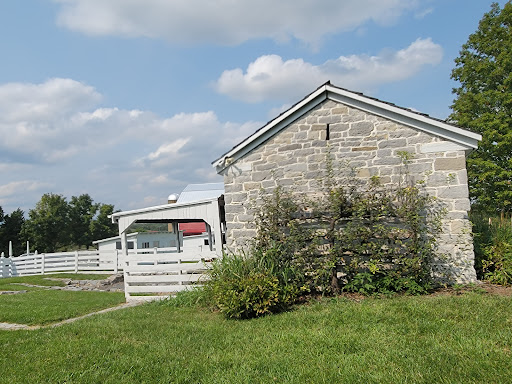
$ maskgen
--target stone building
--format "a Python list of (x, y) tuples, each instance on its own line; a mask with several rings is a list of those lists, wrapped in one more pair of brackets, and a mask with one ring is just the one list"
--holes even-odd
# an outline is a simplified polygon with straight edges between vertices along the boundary
[(439, 239), (439, 252), (446, 255), (440, 262), (441, 268), (449, 272), (454, 282), (472, 282), (476, 280), (471, 232), (467, 213), (470, 208), (469, 202), (465, 156), (478, 145), (481, 136), (440, 120), (326, 83), (285, 112), (277, 117), (213, 162), (218, 173), (223, 175), (225, 187), (226, 239), (228, 249), (241, 249), (255, 234), (251, 203), (261, 192), (270, 193), (279, 185), (297, 192), (313, 195), (319, 191), (319, 179), (325, 171), (325, 163), (328, 152), (335, 162), (354, 169), (357, 177), (362, 180), (378, 175), (384, 187), (398, 182), (403, 165), (398, 154), (402, 151), (410, 152), (412, 158), (408, 168), (413, 178), (425, 180), (425, 189), (445, 206), (448, 212), (444, 220), (444, 230)]

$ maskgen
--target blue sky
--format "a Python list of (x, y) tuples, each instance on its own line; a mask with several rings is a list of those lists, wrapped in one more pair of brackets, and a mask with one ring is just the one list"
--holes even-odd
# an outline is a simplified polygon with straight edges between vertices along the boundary
[(210, 163), (272, 118), (329, 79), (333, 84), (444, 119), (448, 117), (453, 98), (450, 74), (461, 46), (476, 29), (483, 14), (489, 11), (492, 0), (265, 0), (255, 1), (237, 0), (25, 0), (0, 2), (0, 205), (8, 214), (18, 207), (28, 212), (44, 193), (57, 193), (69, 198), (86, 192), (97, 202), (114, 204), (117, 209), (127, 210), (165, 203), (169, 193), (179, 193), (188, 183), (221, 182)]

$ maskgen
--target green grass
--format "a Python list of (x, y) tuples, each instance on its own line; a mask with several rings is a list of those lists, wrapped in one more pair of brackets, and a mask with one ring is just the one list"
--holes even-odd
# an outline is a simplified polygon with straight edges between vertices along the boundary
[(49, 280), (50, 279), (61, 279), (84, 280), (101, 280), (105, 279), (109, 277), (109, 275), (93, 274), (81, 274), (59, 273), (60, 274), (37, 275), (31, 276), (27, 276), (4, 278), (0, 278), (0, 290), (4, 290), (4, 285), (10, 285), (13, 283), (24, 283), (33, 285), (46, 286), (65, 286), (65, 283), (61, 281)]
[[(25, 290), (29, 292), (13, 295), (0, 295), (0, 322), (4, 322), (31, 325), (44, 325), (75, 317), (116, 305), (125, 301), (124, 294), (115, 292), (76, 291), (51, 290), (44, 288), (23, 286), (15, 283), (24, 283), (42, 286), (65, 286), (63, 282), (44, 280), (46, 276), (38, 275), (34, 276), (7, 278), (0, 279), (0, 291), (14, 291)], [(65, 278), (73, 278), (87, 275), (74, 275), (66, 274)]]
[(65, 286), (64, 282), (53, 281), (46, 279), (49, 275), (36, 275), (32, 276), (15, 277), (5, 278), (0, 278), (0, 290), (3, 290), (4, 285), (10, 285), (14, 283), (22, 283), (34, 285), (45, 286)]
[(62, 327), (32, 331), (0, 332), (2, 383), (280, 383), (455, 383), (510, 382), (512, 375), (512, 298), (472, 292), (456, 296), (442, 296), (370, 298), (358, 303), (342, 299), (327, 300), (300, 307), (294, 311), (247, 321), (226, 320), (222, 315), (204, 309), (191, 307), (178, 308), (162, 303), (154, 303), (92, 317)]
[(111, 275), (107, 274), (84, 274), (64, 273), (59, 273), (55, 274), (49, 274), (44, 277), (53, 278), (60, 278), (76, 280), (102, 280), (106, 279)]
[(92, 312), (117, 305), (125, 301), (124, 293), (110, 292), (82, 291), (43, 290), (39, 289), (20, 294), (12, 295), (0, 295), (0, 322), (14, 323), (30, 325), (41, 325), (52, 323), (86, 314)]

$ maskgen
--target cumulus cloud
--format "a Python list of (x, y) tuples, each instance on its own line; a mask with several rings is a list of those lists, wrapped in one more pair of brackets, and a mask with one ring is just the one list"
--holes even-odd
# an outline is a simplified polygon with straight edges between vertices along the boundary
[[(99, 105), (102, 99), (101, 94), (89, 85), (68, 79), (52, 79), (40, 84), (24, 84), (20, 83), (0, 85), (0, 173), (0, 205), (8, 212), (18, 207), (8, 205), (12, 201), (29, 201), (28, 206), (22, 207), (26, 210), (32, 208), (43, 193), (52, 192), (70, 196), (87, 193), (102, 202), (115, 204), (121, 209), (135, 208), (148, 204), (144, 199), (150, 189), (153, 196), (162, 195), (162, 204), (170, 192), (178, 192), (188, 183), (210, 181), (217, 176), (211, 166), (213, 160), (258, 128), (262, 123), (251, 122), (242, 124), (220, 121), (214, 112), (180, 113), (170, 117), (162, 117), (150, 111), (127, 110)], [(122, 191), (136, 191), (132, 194), (126, 194)], [(55, 185), (54, 191), (47, 189)]]
[(4, 198), (21, 193), (27, 190), (30, 191), (40, 190), (47, 187), (52, 184), (46, 183), (37, 182), (26, 180), (21, 181), (16, 181), (8, 183), (4, 185), (0, 185), (0, 198)]
[(406, 79), (415, 75), (426, 65), (436, 65), (440, 63), (443, 55), (442, 47), (428, 39), (418, 39), (404, 49), (396, 51), (386, 50), (375, 56), (361, 55), (341, 56), (336, 59), (327, 61), (318, 66), (300, 59), (293, 59), (285, 61), (278, 55), (267, 55), (257, 58), (254, 62), (250, 63), (245, 71), (240, 68), (224, 71), (216, 82), (215, 87), (218, 92), (229, 96), (234, 99), (242, 100), (248, 102), (259, 102), (266, 100), (292, 101), (303, 96), (328, 80), (339, 86), (357, 91), (366, 91), (374, 89), (383, 84), (390, 83)]
[(206, 0), (175, 0), (171, 1), (151, 0), (53, 0), (59, 5), (57, 22), (61, 26), (90, 35), (117, 35), (115, 36), (162, 38), (172, 42), (183, 43), (199, 43), (238, 44), (250, 39), (269, 38), (279, 41), (284, 41), (293, 38), (310, 43), (317, 43), (323, 35), (353, 30), (368, 22), (372, 22), (382, 25), (391, 25), (405, 12), (417, 9), (419, 0), (326, 0), (319, 6), (318, 1), (312, 0), (258, 0), (218, 0), (214, 2)]
[(216, 114), (212, 111), (198, 113), (180, 113), (171, 118), (162, 120), (159, 125), (154, 127), (159, 137), (166, 137), (166, 141), (155, 150), (136, 160), (134, 165), (140, 167), (150, 166), (155, 167), (180, 168), (185, 163), (192, 169), (192, 164), (196, 164), (195, 171), (200, 168), (197, 163), (199, 159), (210, 158), (211, 161), (256, 130), (262, 124), (257, 122), (251, 122), (240, 124), (219, 121)]
[[(0, 206), (4, 208), (4, 212), (9, 213), (20, 207), (20, 201), (24, 201), (23, 196), (27, 196), (42, 195), (46, 189), (53, 187), (51, 183), (29, 180), (19, 180), (15, 181), (11, 181), (3, 185), (0, 184)], [(27, 211), (27, 207), (23, 207), (25, 211)], [(33, 206), (29, 207), (33, 209)]]
[(0, 134), (2, 138), (0, 145), (0, 161), (10, 161), (14, 158), (21, 162), (30, 162), (35, 160), (54, 161), (73, 155), (77, 150), (68, 144), (81, 125), (72, 122), (77, 111), (90, 108), (98, 103), (101, 99), (101, 95), (94, 90), (94, 88), (74, 80), (55, 78), (40, 84), (18, 83), (12, 83), (0, 85)]

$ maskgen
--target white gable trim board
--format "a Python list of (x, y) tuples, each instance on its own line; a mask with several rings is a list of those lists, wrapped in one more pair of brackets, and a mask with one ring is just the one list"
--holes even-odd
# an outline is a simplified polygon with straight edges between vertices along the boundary
[(266, 141), (300, 117), (326, 100), (332, 100), (343, 104), (396, 122), (445, 139), (451, 143), (457, 144), (457, 149), (461, 149), (467, 152), (477, 148), (478, 144), (482, 137), (478, 133), (471, 132), (439, 120), (375, 99), (330, 85), (325, 84), (301, 101), (273, 120), (212, 163), (219, 173), (239, 159)]

